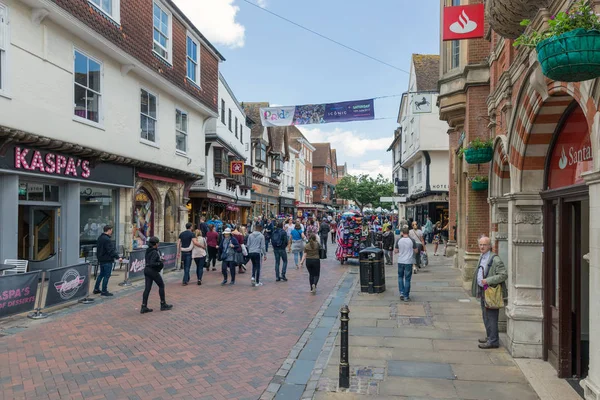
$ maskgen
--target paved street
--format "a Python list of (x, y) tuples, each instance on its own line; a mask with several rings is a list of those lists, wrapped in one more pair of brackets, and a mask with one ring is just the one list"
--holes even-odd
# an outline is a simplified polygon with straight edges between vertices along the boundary
[(156, 399), (179, 398), (210, 399), (255, 399), (259, 398), (305, 330), (348, 268), (332, 259), (334, 250), (330, 248), (330, 260), (324, 260), (318, 295), (310, 295), (306, 270), (295, 270), (292, 259), (287, 282), (275, 282), (272, 251), (263, 269), (265, 286), (256, 289), (250, 286), (250, 271), (237, 277), (235, 286), (220, 287), (222, 276), (219, 271), (205, 273), (203, 285), (180, 286), (181, 272), (168, 274), (167, 301), (175, 305), (172, 311), (160, 313), (157, 287), (153, 288), (149, 304), (154, 313), (140, 315), (141, 291), (137, 288), (108, 300), (100, 299), (92, 306), (77, 305), (42, 322), (22, 322), (28, 328), (2, 338), (0, 342), (0, 399)]
[(538, 398), (519, 368), (505, 349), (482, 350), (477, 347), (477, 339), (485, 336), (479, 304), (467, 295), (460, 286), (459, 271), (450, 267), (452, 259), (436, 256), (431, 253), (431, 264), (412, 278), (411, 303), (400, 302), (398, 295), (397, 270), (395, 266), (386, 268), (386, 293), (378, 295), (362, 294), (358, 285), (350, 303), (350, 345), (351, 387), (349, 392), (338, 390), (339, 338), (320, 380), (315, 399), (359, 399), (367, 397), (381, 399), (457, 399), (526, 400)]

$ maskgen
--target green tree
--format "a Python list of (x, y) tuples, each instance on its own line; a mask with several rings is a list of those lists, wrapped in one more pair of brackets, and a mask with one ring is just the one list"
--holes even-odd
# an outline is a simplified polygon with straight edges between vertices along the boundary
[(394, 188), (393, 183), (386, 179), (380, 174), (375, 178), (365, 174), (356, 176), (348, 175), (342, 178), (338, 183), (336, 187), (336, 192), (337, 198), (354, 201), (362, 211), (368, 204), (375, 208), (384, 205), (380, 201), (380, 197), (391, 197), (394, 193)]

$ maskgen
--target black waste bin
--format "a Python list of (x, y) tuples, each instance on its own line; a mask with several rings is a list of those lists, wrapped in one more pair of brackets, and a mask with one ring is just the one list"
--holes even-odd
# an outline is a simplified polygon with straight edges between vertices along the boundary
[(375, 247), (370, 247), (363, 250), (359, 253), (361, 292), (370, 293), (383, 293), (385, 290), (385, 278), (384, 255), (383, 250)]

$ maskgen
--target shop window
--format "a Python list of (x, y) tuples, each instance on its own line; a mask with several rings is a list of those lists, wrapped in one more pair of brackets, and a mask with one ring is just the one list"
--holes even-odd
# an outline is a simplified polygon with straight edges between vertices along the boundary
[(157, 100), (156, 96), (141, 88), (141, 139), (154, 143), (156, 139), (157, 111)]
[(176, 110), (176, 150), (185, 153), (187, 152), (187, 147), (188, 125), (188, 114), (185, 112), (180, 110)]
[(102, 97), (101, 92), (101, 87), (102, 63), (86, 55), (80, 51), (75, 50), (74, 55), (74, 115), (79, 118), (93, 122), (100, 123), (100, 114)]
[(85, 257), (91, 248), (96, 247), (97, 239), (103, 232), (104, 226), (108, 225), (113, 226), (113, 231), (112, 240), (116, 242), (117, 234), (117, 203), (118, 189), (114, 189), (99, 187), (89, 187), (81, 185), (80, 190), (80, 224), (79, 228), (80, 236), (80, 253)]
[(120, 0), (87, 0), (91, 3), (100, 11), (108, 16), (117, 23), (120, 23)]
[(55, 185), (51, 185), (39, 183), (23, 182), (21, 181), (19, 184), (19, 200), (26, 201), (55, 202), (59, 202), (59, 187)]
[(146, 244), (147, 239), (154, 235), (154, 202), (152, 197), (144, 188), (140, 188), (136, 193), (135, 200), (134, 216), (133, 220), (134, 224), (133, 229), (133, 247), (138, 248)]
[(238, 138), (238, 119), (239, 118), (235, 117), (235, 137)]
[(171, 13), (161, 4), (154, 2), (153, 7), (153, 51), (167, 62), (171, 63), (172, 57), (172, 39), (171, 41), (172, 28)]
[(261, 143), (256, 147), (255, 152), (255, 161), (257, 162), (264, 163), (267, 161), (266, 158), (266, 144)]

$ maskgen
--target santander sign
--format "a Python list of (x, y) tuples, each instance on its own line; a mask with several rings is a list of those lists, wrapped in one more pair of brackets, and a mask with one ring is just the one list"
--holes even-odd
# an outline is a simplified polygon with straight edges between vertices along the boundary
[(443, 24), (443, 41), (479, 38), (484, 38), (484, 17), (485, 11), (484, 4), (471, 5), (448, 7), (444, 7)]

